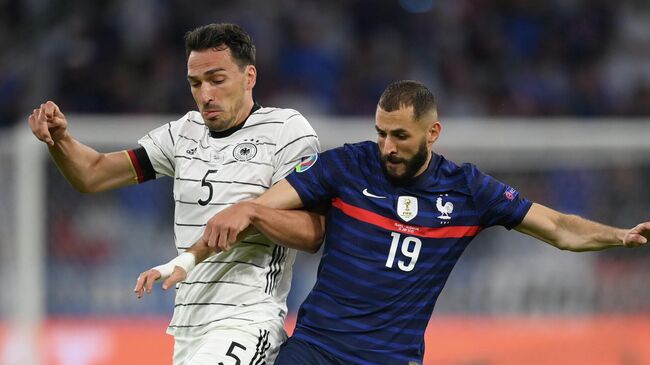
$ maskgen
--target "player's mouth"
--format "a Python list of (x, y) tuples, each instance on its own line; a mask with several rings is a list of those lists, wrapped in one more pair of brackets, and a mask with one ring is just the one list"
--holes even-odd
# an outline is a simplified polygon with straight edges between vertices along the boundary
[(384, 162), (387, 167), (392, 166), (390, 167), (395, 167), (399, 165), (405, 164), (406, 161), (404, 159), (400, 158), (395, 155), (389, 155), (384, 157)]
[(208, 120), (213, 119), (223, 112), (220, 110), (203, 110), (202, 113), (203, 118)]

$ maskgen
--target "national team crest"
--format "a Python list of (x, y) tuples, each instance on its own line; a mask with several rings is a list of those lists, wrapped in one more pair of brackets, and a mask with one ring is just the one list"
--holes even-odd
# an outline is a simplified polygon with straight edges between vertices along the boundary
[[(454, 209), (454, 204), (448, 201), (447, 202), (443, 201), (443, 200), (442, 196), (438, 196), (437, 200), (436, 201), (436, 206), (437, 210), (441, 213), (437, 218), (444, 220), (450, 220), (452, 216), (450, 216)], [(449, 196), (445, 193), (445, 197)]]
[(233, 150), (233, 157), (238, 161), (248, 161), (252, 159), (257, 153), (257, 147), (252, 143), (248, 142), (244, 142), (237, 145)]
[(409, 196), (399, 196), (397, 204), (397, 213), (403, 220), (407, 222), (411, 220), (417, 216), (418, 210), (418, 203), (417, 198)]

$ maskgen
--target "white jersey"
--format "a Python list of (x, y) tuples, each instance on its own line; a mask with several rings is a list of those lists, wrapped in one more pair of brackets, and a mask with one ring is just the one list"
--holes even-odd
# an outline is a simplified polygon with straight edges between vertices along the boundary
[[(286, 176), (302, 159), (319, 152), (319, 142), (313, 129), (300, 113), (291, 109), (259, 108), (249, 116), (241, 128), (219, 133), (209, 132), (199, 112), (190, 112), (182, 118), (154, 130), (137, 142), (144, 147), (157, 176), (169, 176), (174, 178), (173, 192), (175, 203), (175, 244), (179, 253), (188, 248), (201, 237), (207, 222), (216, 213), (237, 202), (254, 199)], [(167, 332), (176, 336), (197, 336), (207, 333), (213, 328), (235, 327), (270, 321), (283, 321), (286, 314), (286, 298), (291, 284), (291, 269), (296, 251), (274, 244), (259, 232), (245, 238), (229, 251), (216, 254), (197, 265), (185, 281), (177, 286), (174, 314)]]

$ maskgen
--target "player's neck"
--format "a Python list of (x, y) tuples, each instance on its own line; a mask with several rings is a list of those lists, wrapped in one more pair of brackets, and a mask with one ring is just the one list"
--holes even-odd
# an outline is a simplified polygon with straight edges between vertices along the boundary
[(248, 118), (254, 111), (253, 109), (255, 105), (255, 103), (252, 97), (253, 96), (250, 97), (245, 99), (244, 103), (240, 110), (236, 119), (236, 121), (231, 128), (237, 127), (238, 126), (245, 122)]
[(239, 130), (243, 127), (245, 122), (252, 113), (261, 108), (261, 106), (256, 103), (251, 99), (251, 105), (246, 109), (241, 110), (247, 110), (243, 118), (231, 127), (223, 131), (218, 131), (210, 130), (209, 133), (212, 138), (222, 138), (227, 137), (231, 135), (235, 132)]

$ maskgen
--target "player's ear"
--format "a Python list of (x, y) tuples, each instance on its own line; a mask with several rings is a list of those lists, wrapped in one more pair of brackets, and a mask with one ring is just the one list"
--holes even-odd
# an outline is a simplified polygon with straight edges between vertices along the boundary
[(440, 122), (438, 121), (432, 121), (434, 122), (430, 122), (430, 124), (427, 129), (427, 142), (430, 146), (431, 145), (438, 139), (441, 133), (442, 126)]
[(252, 90), (256, 83), (256, 67), (253, 65), (247, 65), (244, 71), (245, 75), (245, 84), (246, 90)]

